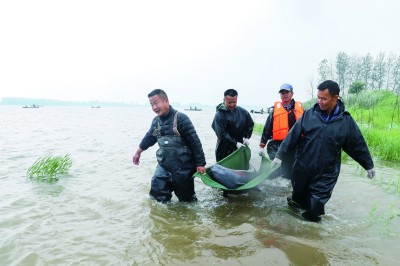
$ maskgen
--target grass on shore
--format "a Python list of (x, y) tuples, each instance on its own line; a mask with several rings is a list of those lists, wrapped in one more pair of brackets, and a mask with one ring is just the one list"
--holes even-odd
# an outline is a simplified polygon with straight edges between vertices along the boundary
[(400, 105), (397, 101), (395, 93), (385, 90), (380, 90), (376, 91), (365, 91), (356, 95), (351, 95), (346, 98), (345, 99), (346, 108), (357, 122), (367, 142), (372, 154), (384, 160), (400, 162)]

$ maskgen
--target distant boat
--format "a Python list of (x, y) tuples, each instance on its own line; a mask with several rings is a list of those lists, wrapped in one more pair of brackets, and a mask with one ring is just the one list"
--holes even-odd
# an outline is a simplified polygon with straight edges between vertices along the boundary
[(194, 108), (190, 107), (189, 109), (183, 109), (186, 111), (200, 111), (203, 109), (195, 107)]
[(21, 108), (38, 108), (41, 106), (37, 105), (33, 104), (34, 105), (28, 105), (30, 106), (26, 105)]
[(250, 113), (263, 114), (266, 112), (262, 109), (259, 111), (255, 110), (251, 110)]
[(93, 106), (90, 108), (102, 108), (99, 106)]

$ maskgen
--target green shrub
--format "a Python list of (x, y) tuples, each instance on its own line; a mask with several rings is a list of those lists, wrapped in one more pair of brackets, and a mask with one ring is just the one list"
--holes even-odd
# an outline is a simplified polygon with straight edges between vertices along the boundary
[(262, 134), (263, 128), (264, 128), (264, 124), (256, 123), (255, 122), (253, 130), (255, 133)]
[(348, 92), (351, 94), (357, 94), (366, 89), (366, 84), (364, 82), (358, 81), (353, 82), (350, 86)]

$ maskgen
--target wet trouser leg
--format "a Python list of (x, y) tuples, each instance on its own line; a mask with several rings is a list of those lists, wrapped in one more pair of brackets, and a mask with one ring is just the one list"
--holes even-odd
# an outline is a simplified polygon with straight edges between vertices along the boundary
[(193, 178), (194, 171), (191, 169), (179, 169), (178, 171), (174, 173), (172, 177), (173, 181), (173, 185), (175, 194), (179, 200), (180, 201), (188, 202), (197, 201), (197, 199), (194, 188), (194, 176)]
[(281, 169), (281, 173), (283, 178), (289, 179), (292, 181), (292, 185), (293, 185), (293, 181), (291, 176), (292, 174), (293, 165), (294, 161), (294, 157), (291, 153), (290, 155), (286, 155), (282, 160)]
[(173, 188), (172, 177), (172, 175), (162, 167), (159, 165), (157, 165), (154, 175), (152, 178), (151, 185), (150, 196), (160, 202), (167, 202), (171, 200)]
[(313, 215), (314, 216), (319, 216), (325, 214), (324, 210), (325, 202), (319, 196), (312, 193), (311, 192), (310, 199), (310, 208), (309, 213)]
[(335, 185), (337, 180), (337, 176), (333, 175), (324, 176), (322, 175), (318, 175), (313, 177), (310, 183), (302, 183), (297, 179), (295, 179), (293, 194), (293, 200), (297, 203), (305, 207), (306, 212), (302, 214), (305, 219), (312, 221), (317, 222), (321, 220), (320, 216), (325, 214), (324, 208), (325, 204), (329, 201), (333, 189)]
[(315, 222), (319, 222), (321, 219), (321, 215), (325, 214), (324, 210), (324, 206), (326, 202), (324, 203), (319, 196), (320, 195), (313, 194), (312, 190), (311, 189), (309, 197), (310, 203), (310, 208), (304, 212), (302, 214), (303, 218), (304, 218), (309, 221)]
[(303, 175), (301, 172), (297, 171), (296, 170), (293, 174), (292, 184), (293, 188), (292, 194), (292, 198), (291, 200), (296, 203), (296, 205), (300, 206), (300, 208), (307, 210), (310, 208), (309, 203), (310, 193), (308, 188), (309, 184), (308, 179), (309, 179), (307, 175)]
[(329, 200), (331, 196), (332, 192), (337, 180), (337, 176), (333, 175), (327, 175), (325, 176), (321, 176), (312, 183), (309, 188), (310, 196), (310, 212), (318, 216), (325, 214), (324, 207)]

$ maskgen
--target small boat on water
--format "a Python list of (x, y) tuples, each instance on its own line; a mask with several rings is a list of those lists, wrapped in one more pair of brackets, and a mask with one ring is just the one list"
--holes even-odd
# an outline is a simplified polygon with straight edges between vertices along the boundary
[(266, 112), (262, 109), (259, 111), (255, 110), (251, 110), (250, 113), (263, 114)]
[(30, 106), (27, 105), (21, 107), (23, 108), (38, 108), (41, 106), (37, 105), (33, 104), (34, 105), (28, 105)]
[(90, 108), (102, 108), (99, 106), (93, 106)]
[(199, 108), (198, 108), (195, 106), (194, 108), (190, 107), (189, 109), (183, 109), (186, 111), (200, 111), (203, 109)]

